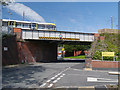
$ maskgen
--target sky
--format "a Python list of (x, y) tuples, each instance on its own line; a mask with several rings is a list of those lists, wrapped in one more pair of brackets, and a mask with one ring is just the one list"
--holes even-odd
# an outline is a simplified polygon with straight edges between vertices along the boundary
[[(44, 18), (45, 21), (51, 23), (55, 23), (57, 27), (57, 30), (64, 31), (82, 32), (95, 33), (99, 30), (97, 29), (110, 28), (111, 28), (111, 15), (113, 18), (113, 23), (114, 29), (117, 29), (118, 21), (118, 3), (116, 2), (20, 2), (20, 3), (25, 5), (25, 6), (29, 7), (37, 13)], [(22, 20), (22, 16), (19, 15), (13, 11), (10, 10), (5, 7), (3, 7), (2, 10), (2, 18), (7, 19), (11, 18), (9, 19)], [(12, 14), (13, 15), (9, 15), (8, 12), (9, 10)], [(29, 21), (29, 19), (25, 18), (25, 20)]]

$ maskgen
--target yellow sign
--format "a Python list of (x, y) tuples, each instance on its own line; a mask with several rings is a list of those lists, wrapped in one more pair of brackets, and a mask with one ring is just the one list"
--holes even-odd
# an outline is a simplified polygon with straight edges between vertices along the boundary
[(62, 48), (62, 52), (63, 51), (66, 49)]
[(113, 52), (102, 52), (102, 56), (111, 56), (111, 57), (115, 56), (115, 53)]

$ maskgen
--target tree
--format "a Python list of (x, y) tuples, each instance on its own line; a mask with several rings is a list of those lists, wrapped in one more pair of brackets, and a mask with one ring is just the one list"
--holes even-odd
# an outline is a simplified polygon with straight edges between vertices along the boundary
[(65, 50), (69, 52), (74, 52), (75, 49), (75, 51), (84, 50), (88, 50), (90, 47), (90, 45), (64, 45)]

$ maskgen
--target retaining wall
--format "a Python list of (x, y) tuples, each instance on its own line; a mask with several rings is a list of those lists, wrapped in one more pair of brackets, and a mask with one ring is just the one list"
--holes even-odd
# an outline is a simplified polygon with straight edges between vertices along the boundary
[(23, 63), (38, 62), (47, 62), (56, 61), (57, 59), (57, 44), (52, 42), (51, 43), (49, 42), (34, 41), (30, 41), (18, 42), (16, 36), (14, 35), (15, 36), (10, 36), (4, 39), (3, 38), (2, 45), (2, 64), (5, 65), (18, 64)]
[(19, 63), (19, 61), (18, 51), (17, 47), (16, 36), (5, 36), (7, 37), (3, 37), (2, 40), (2, 64), (4, 65), (17, 64)]
[(92, 68), (118, 68), (118, 61), (102, 61), (92, 60)]
[(20, 60), (26, 62), (40, 62), (38, 61), (45, 62), (56, 61), (57, 59), (57, 44), (53, 43), (45, 43), (38, 41), (29, 41), (27, 42), (19, 42), (19, 48), (20, 46), (19, 55), (20, 53), (19, 57), (20, 55)]

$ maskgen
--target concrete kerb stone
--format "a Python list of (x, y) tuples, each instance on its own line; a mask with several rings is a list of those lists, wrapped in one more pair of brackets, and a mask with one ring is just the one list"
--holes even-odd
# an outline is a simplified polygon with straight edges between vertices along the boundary
[(108, 74), (115, 75), (120, 75), (120, 72), (108, 72)]
[(95, 90), (95, 87), (93, 86), (81, 86), (77, 87), (73, 86), (61, 86), (63, 87), (58, 87), (52, 90)]
[(87, 86), (83, 87), (79, 87), (78, 90), (95, 90), (95, 87), (93, 86)]
[(92, 71), (92, 68), (84, 68), (84, 70), (88, 71)]

